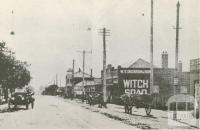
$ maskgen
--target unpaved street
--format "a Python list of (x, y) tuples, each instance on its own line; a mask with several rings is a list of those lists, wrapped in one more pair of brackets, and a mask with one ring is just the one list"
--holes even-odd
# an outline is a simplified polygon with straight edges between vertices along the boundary
[[(118, 128), (118, 129), (122, 128), (126, 128), (130, 129), (135, 127), (124, 124), (119, 121), (114, 120), (107, 117), (98, 113), (92, 112), (79, 106), (70, 103), (63, 99), (58, 97), (48, 96), (38, 96), (37, 95), (34, 109), (29, 108), (29, 110), (24, 110), (25, 106), (20, 106), (17, 110), (10, 112), (9, 112), (5, 110), (0, 112), (0, 128), (54, 128)], [(7, 109), (7, 106), (5, 106), (4, 109)]]

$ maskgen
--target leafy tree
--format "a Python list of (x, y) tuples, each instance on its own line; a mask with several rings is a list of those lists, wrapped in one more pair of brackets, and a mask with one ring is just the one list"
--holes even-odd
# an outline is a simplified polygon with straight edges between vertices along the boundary
[(31, 79), (30, 72), (28, 69), (29, 66), (27, 62), (19, 61), (21, 60), (16, 60), (15, 56), (13, 51), (7, 47), (5, 42), (0, 42), (0, 69), (1, 73), (0, 74), (0, 83), (2, 86), (4, 90), (4, 93), (6, 100), (8, 96), (8, 90), (9, 88), (12, 92), (15, 88), (19, 87), (22, 88), (26, 85), (28, 85)]
[(54, 85), (50, 85), (46, 88), (44, 88), (46, 89), (42, 92), (48, 95), (56, 95), (56, 92), (58, 88), (58, 86), (53, 84)]

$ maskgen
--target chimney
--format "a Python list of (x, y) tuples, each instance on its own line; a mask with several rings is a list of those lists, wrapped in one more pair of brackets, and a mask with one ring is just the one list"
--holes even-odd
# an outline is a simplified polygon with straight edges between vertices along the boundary
[(162, 54), (162, 68), (168, 68), (168, 55), (167, 51), (163, 51)]
[(91, 71), (91, 77), (93, 77), (92, 74), (92, 68)]

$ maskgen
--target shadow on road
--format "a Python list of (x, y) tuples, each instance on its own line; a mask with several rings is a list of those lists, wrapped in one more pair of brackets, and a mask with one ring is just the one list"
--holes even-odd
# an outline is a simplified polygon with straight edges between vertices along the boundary
[(11, 109), (7, 108), (2, 108), (4, 109), (0, 109), (0, 113), (5, 113), (14, 112), (22, 110), (27, 110), (24, 108), (9, 108)]
[(132, 114), (130, 115), (137, 116), (148, 118), (152, 118), (156, 119), (158, 118), (152, 115), (140, 115), (136, 114)]

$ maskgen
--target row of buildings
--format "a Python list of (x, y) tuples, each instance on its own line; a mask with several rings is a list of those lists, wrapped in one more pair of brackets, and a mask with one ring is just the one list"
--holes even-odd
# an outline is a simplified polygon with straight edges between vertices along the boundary
[[(154, 85), (152, 89), (151, 87), (151, 93), (154, 98), (153, 101), (153, 105), (155, 108), (164, 109), (166, 108), (166, 103), (169, 97), (176, 94), (188, 94), (194, 96), (195, 91), (195, 87), (194, 87), (196, 83), (199, 83), (199, 79), (200, 73), (199, 74), (200, 66), (200, 58), (190, 60), (190, 71), (186, 72), (182, 72), (182, 64), (183, 63), (179, 62), (179, 66), (177, 71), (175, 68), (169, 68), (168, 65), (168, 54), (166, 51), (161, 54), (162, 63), (161, 67), (154, 66), (153, 72), (154, 78)], [(92, 69), (90, 74), (84, 73), (84, 82), (83, 79), (83, 73), (79, 68), (79, 72), (72, 72), (74, 71), (70, 68), (67, 72), (66, 79), (66, 92), (67, 96), (72, 96), (72, 94), (77, 97), (81, 97), (83, 93), (88, 94), (93, 94), (98, 92), (102, 92), (102, 84), (103, 74), (101, 71), (101, 78), (96, 78), (92, 76)], [(107, 92), (107, 96), (108, 102), (115, 103), (120, 103), (121, 87), (119, 83), (120, 78), (119, 75), (119, 70), (125, 66), (122, 66), (114, 67), (110, 64), (108, 64), (106, 70), (106, 78)], [(150, 63), (140, 58), (130, 65), (127, 65), (126, 68), (150, 68)]]

